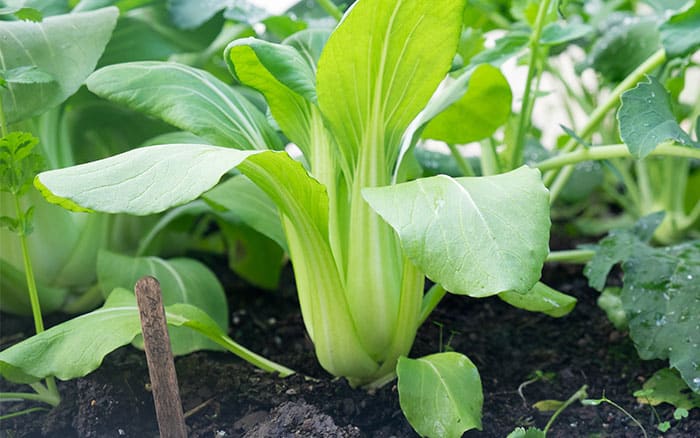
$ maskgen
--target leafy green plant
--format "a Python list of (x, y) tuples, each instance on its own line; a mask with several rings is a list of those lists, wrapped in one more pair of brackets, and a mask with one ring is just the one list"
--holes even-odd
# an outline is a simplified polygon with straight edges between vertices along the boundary
[[(357, 2), (331, 34), (321, 30), (300, 31), (279, 44), (253, 39), (238, 40), (229, 45), (224, 56), (235, 78), (263, 94), (278, 127), (302, 150), (305, 168), (285, 152), (274, 151), (278, 143), (264, 117), (241, 95), (205, 72), (173, 63), (130, 63), (106, 67), (94, 73), (86, 83), (93, 93), (155, 116), (216, 144), (170, 144), (145, 147), (84, 165), (41, 173), (35, 183), (49, 200), (68, 208), (145, 215), (183, 204), (203, 195), (213, 205), (239, 211), (236, 201), (246, 193), (275, 204), (278, 210), (261, 209), (240, 214), (242, 220), (287, 248), (293, 264), (304, 321), (321, 365), (334, 375), (347, 377), (353, 385), (379, 386), (398, 375), (402, 404), (419, 433), (434, 435), (446, 431), (455, 436), (468, 428), (480, 426), (481, 387), (474, 365), (460, 353), (448, 352), (417, 359), (406, 359), (417, 330), (447, 291), (474, 297), (500, 295), (520, 306), (561, 315), (574, 304), (536, 281), (548, 250), (548, 196), (537, 171), (523, 167), (503, 174), (477, 178), (433, 177), (410, 181), (401, 160), (424, 124), (463, 94), (473, 73), (469, 69), (461, 73), (451, 93), (435, 92), (451, 68), (462, 26), (463, 3), (447, 1), (441, 3), (389, 1), (368, 2)], [(466, 403), (440, 402), (457, 388), (468, 396)], [(425, 275), (438, 284), (426, 294), (422, 293)], [(211, 190), (234, 167), (241, 173)], [(425, 418), (441, 418), (438, 430), (422, 422)], [(438, 404), (448, 411), (432, 412)]]

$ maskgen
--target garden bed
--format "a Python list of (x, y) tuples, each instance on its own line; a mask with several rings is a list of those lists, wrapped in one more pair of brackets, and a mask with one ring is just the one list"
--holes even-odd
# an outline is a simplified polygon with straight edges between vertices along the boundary
[[(496, 299), (477, 300), (448, 295), (419, 332), (412, 354), (417, 356), (451, 348), (469, 356), (480, 369), (484, 390), (483, 432), (471, 431), (464, 436), (504, 437), (517, 426), (544, 426), (552, 413), (541, 413), (531, 405), (542, 399), (565, 400), (585, 384), (592, 399), (605, 395), (625, 408), (643, 424), (650, 436), (661, 436), (656, 429), (657, 419), (649, 406), (639, 404), (631, 394), (664, 363), (657, 361), (640, 361), (629, 338), (613, 328), (595, 302), (598, 293), (588, 287), (579, 267), (553, 266), (546, 268), (543, 280), (580, 299), (574, 312), (559, 319), (516, 309)], [(232, 337), (258, 352), (300, 372), (284, 380), (256, 370), (230, 354), (201, 352), (176, 359), (182, 399), (191, 438), (216, 436), (401, 437), (416, 436), (400, 411), (395, 382), (373, 393), (350, 388), (344, 380), (330, 378), (317, 364), (299, 313), (290, 270), (287, 270), (280, 293), (270, 293), (253, 289), (230, 275), (225, 279), (231, 310)], [(0, 423), (0, 435), (10, 437), (44, 436), (79, 437), (125, 436), (138, 437), (157, 436), (157, 428), (144, 353), (127, 346), (109, 355), (100, 369), (83, 378), (58, 384), (64, 400), (57, 409), (17, 417)], [(607, 405), (588, 407), (576, 403), (564, 411), (550, 431), (549, 437), (591, 436), (638, 437), (643, 432), (623, 413)], [(700, 427), (700, 414), (692, 409), (689, 417), (671, 428), (664, 437), (691, 437)], [(3, 338), (18, 341), (9, 330), (31, 333), (31, 321), (3, 315)], [(523, 401), (517, 388), (537, 370), (554, 374), (552, 379), (538, 381), (522, 388)], [(673, 408), (663, 405), (655, 408), (662, 420), (671, 418)], [(2, 403), (3, 414), (31, 405)], [(2, 390), (22, 390), (3, 381)]]

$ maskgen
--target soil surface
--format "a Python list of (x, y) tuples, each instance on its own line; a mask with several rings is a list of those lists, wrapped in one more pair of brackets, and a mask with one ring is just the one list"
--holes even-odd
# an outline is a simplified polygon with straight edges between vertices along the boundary
[[(598, 293), (588, 288), (579, 267), (551, 265), (546, 267), (543, 281), (580, 299), (572, 314), (559, 319), (515, 309), (495, 298), (477, 300), (448, 295), (421, 329), (411, 355), (415, 357), (451, 348), (468, 355), (480, 370), (484, 390), (483, 431), (468, 431), (464, 437), (504, 437), (518, 426), (543, 428), (551, 415), (531, 407), (535, 402), (548, 399), (565, 400), (585, 384), (592, 399), (605, 395), (623, 407), (643, 425), (650, 437), (700, 437), (700, 409), (692, 410), (689, 417), (679, 423), (672, 419), (673, 408), (664, 404), (653, 409), (638, 403), (631, 393), (665, 363), (658, 361), (640, 361), (626, 334), (615, 330), (595, 303)], [(284, 379), (259, 371), (229, 353), (200, 352), (175, 359), (181, 395), (190, 437), (417, 437), (401, 413), (394, 381), (373, 393), (351, 388), (344, 380), (332, 378), (318, 366), (299, 313), (291, 273), (287, 268), (280, 292), (272, 293), (253, 289), (226, 271), (219, 272), (229, 295), (232, 337), (249, 348), (300, 372)], [(126, 346), (107, 356), (102, 367), (84, 378), (58, 384), (64, 401), (55, 409), (36, 412), (0, 422), (0, 437), (158, 437), (157, 427), (144, 353)], [(549, 437), (642, 437), (642, 431), (623, 413), (608, 405), (592, 407), (575, 403), (560, 415), (548, 433)], [(2, 314), (2, 349), (32, 332), (30, 320)], [(1, 403), (0, 413), (5, 414), (40, 405), (28, 403)], [(551, 378), (528, 384), (518, 393), (519, 386), (530, 379), (536, 371), (551, 373)], [(0, 380), (0, 391), (25, 391), (29, 389)], [(663, 434), (656, 429), (659, 419), (671, 421), (672, 429)]]

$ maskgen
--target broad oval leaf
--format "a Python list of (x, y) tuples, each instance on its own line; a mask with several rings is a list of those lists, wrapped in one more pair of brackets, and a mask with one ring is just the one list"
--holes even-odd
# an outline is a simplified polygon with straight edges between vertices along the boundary
[(87, 79), (87, 86), (92, 92), (102, 97), (161, 119), (183, 130), (191, 132), (214, 144), (247, 150), (256, 149), (281, 149), (281, 142), (263, 114), (234, 89), (207, 72), (178, 63), (145, 61), (112, 65), (98, 70)]
[(498, 295), (502, 300), (515, 307), (530, 311), (543, 313), (553, 317), (561, 317), (566, 315), (572, 311), (578, 299), (560, 292), (538, 281), (531, 290), (525, 293), (509, 292), (503, 292)]
[(483, 139), (491, 135), (508, 120), (511, 111), (512, 95), (509, 84), (499, 69), (488, 64), (483, 64), (476, 68), (469, 79), (466, 92), (461, 98), (439, 114), (428, 123), (423, 132), (423, 137), (439, 140), (453, 144), (462, 144)]
[(483, 297), (507, 291), (527, 292), (538, 281), (543, 263), (547, 255), (550, 223), (548, 192), (542, 183), (539, 171), (524, 166), (508, 173), (488, 177), (452, 178), (442, 175), (391, 186), (363, 190), (363, 195), (372, 208), (390, 224), (398, 234), (406, 255), (432, 280), (442, 285), (450, 292), (477, 297)]
[(0, 21), (0, 59), (2, 59), (2, 69), (8, 71), (23, 67), (34, 67), (45, 75), (50, 76), (54, 80), (25, 83), (8, 81), (7, 88), (0, 87), (0, 91), (7, 123), (14, 123), (39, 114), (59, 104), (77, 91), (89, 74), (93, 71), (109, 40), (116, 23), (119, 12), (117, 8), (111, 7), (90, 12), (69, 14), (47, 18), (39, 23), (23, 21)]
[(126, 213), (138, 215), (146, 215), (163, 211), (171, 207), (191, 201), (215, 185), (224, 174), (258, 151), (243, 151), (216, 146), (188, 144), (150, 146), (136, 149), (101, 160), (70, 167), (39, 173), (34, 183), (48, 200), (70, 209), (88, 209), (111, 213)]
[[(16, 383), (33, 383), (50, 376), (65, 380), (84, 376), (98, 368), (105, 356), (116, 349), (129, 343), (141, 332), (138, 307), (133, 293), (125, 289), (117, 289), (110, 294), (103, 307), (55, 326), (41, 333), (31, 337), (0, 352), (0, 375)], [(229, 338), (208, 315), (196, 307), (185, 304), (176, 304), (165, 308), (167, 322), (171, 326), (184, 326), (196, 331), (240, 357), (264, 370), (278, 372), (284, 377), (294, 372), (251, 352)]]
[[(179, 258), (167, 260), (156, 257), (133, 257), (121, 255), (102, 250), (99, 254), (97, 264), (98, 280), (103, 293), (107, 294), (118, 288), (132, 289), (141, 277), (148, 275), (155, 277), (160, 282), (164, 306), (179, 303), (190, 304), (199, 308), (210, 316), (222, 330), (226, 331), (228, 327), (228, 307), (224, 290), (215, 275), (204, 265), (194, 259)], [(181, 329), (170, 329), (170, 336), (174, 354), (179, 355), (202, 349), (218, 349), (217, 346), (196, 333)]]
[(465, 431), (474, 428), (481, 429), (481, 410), (483, 402), (483, 396), (480, 377), (474, 364), (465, 356), (456, 352), (435, 354), (417, 359), (399, 358), (397, 368), (399, 397), (401, 408), (412, 427), (422, 436), (438, 438), (461, 437)]
[(402, 0), (376, 0), (355, 3), (331, 35), (319, 60), (317, 75), (317, 90), (320, 109), (332, 127), (345, 159), (351, 168), (363, 146), (386, 151), (386, 162), (392, 167), (397, 156), (400, 139), (407, 126), (425, 105), (450, 68), (459, 41), (465, 1), (437, 0), (426, 2), (417, 2)]
[(644, 158), (656, 148), (662, 142), (672, 140), (680, 144), (688, 146), (700, 147), (681, 128), (672, 112), (670, 96), (664, 87), (652, 76), (647, 76), (648, 82), (641, 82), (634, 88), (623, 93), (621, 97), (622, 104), (617, 115), (621, 137), (627, 146), (631, 154), (637, 158)]

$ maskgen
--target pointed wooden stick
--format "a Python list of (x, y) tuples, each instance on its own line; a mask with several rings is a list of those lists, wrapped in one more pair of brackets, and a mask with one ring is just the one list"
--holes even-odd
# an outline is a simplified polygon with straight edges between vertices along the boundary
[(146, 276), (137, 281), (135, 288), (135, 292), (139, 309), (146, 356), (159, 429), (161, 438), (186, 438), (187, 434), (174, 363), (167, 327), (159, 282), (154, 277)]

